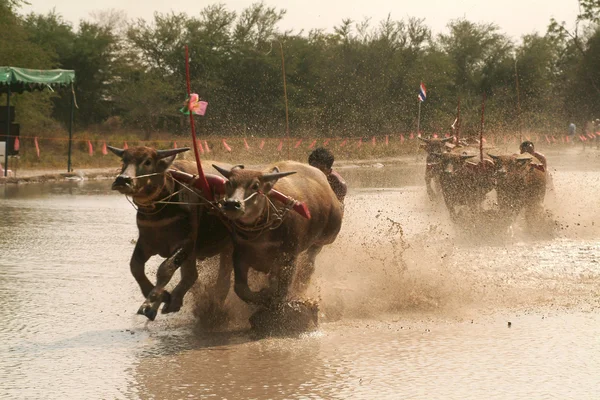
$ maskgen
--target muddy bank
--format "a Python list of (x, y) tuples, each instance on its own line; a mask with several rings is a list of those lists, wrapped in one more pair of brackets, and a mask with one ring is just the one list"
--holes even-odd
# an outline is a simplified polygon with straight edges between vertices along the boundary
[(19, 176), (0, 177), (0, 184), (20, 184), (37, 183), (54, 182), (71, 181), (94, 180), (109, 179), (114, 177), (116, 173), (115, 169), (111, 168), (112, 169), (96, 170), (81, 170), (68, 173), (67, 172), (49, 171), (19, 171)]

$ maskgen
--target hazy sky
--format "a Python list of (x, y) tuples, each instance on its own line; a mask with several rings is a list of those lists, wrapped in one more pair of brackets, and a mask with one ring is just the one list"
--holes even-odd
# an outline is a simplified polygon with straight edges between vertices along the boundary
[[(395, 0), (269, 0), (265, 4), (288, 10), (287, 14), (279, 26), (281, 29), (308, 30), (312, 28), (323, 28), (329, 31), (344, 18), (359, 20), (369, 16), (373, 23), (385, 19), (389, 12), (394, 20), (412, 16), (426, 19), (425, 23), (436, 33), (443, 31), (450, 20), (463, 17), (475, 22), (492, 22), (500, 26), (501, 30), (517, 39), (522, 35), (536, 31), (544, 33), (551, 17), (572, 24), (578, 11), (578, 0)], [(71, 0), (30, 0), (31, 5), (23, 7), (23, 12), (31, 12), (45, 13), (54, 8), (67, 20), (73, 22), (88, 18), (91, 12), (106, 9), (115, 9), (124, 10), (130, 18), (144, 18), (150, 20), (154, 12), (185, 11), (189, 14), (195, 14), (205, 6), (220, 1), (150, 0), (105, 0), (93, 1)], [(231, 10), (240, 11), (257, 0), (221, 0)]]

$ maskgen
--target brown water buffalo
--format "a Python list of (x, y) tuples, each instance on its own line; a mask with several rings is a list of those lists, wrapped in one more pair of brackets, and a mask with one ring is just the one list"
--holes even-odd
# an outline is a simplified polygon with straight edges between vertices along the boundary
[[(176, 154), (190, 149), (186, 148), (167, 150), (157, 150), (147, 147), (136, 147), (125, 150), (107, 146), (114, 153), (122, 159), (123, 165), (120, 173), (112, 184), (112, 189), (130, 197), (137, 210), (136, 218), (139, 235), (130, 263), (131, 271), (146, 299), (137, 313), (145, 315), (151, 320), (155, 318), (160, 304), (164, 302), (163, 313), (176, 312), (181, 308), (184, 296), (197, 279), (196, 259), (201, 260), (221, 253), (221, 266), (212, 299), (217, 306), (223, 303), (229, 289), (231, 270), (231, 248), (229, 231), (218, 217), (208, 212), (207, 208), (199, 205), (199, 197), (193, 192), (177, 182), (167, 170), (171, 168), (193, 174), (198, 172), (195, 162), (180, 160), (174, 161)], [(155, 254), (167, 259), (158, 268), (156, 286), (151, 283), (145, 273), (145, 263)], [(170, 295), (164, 288), (178, 268), (181, 268), (181, 279)]]
[(538, 217), (542, 207), (546, 191), (546, 172), (544, 166), (534, 158), (527, 154), (520, 155), (489, 155), (494, 159), (495, 168), (496, 188), (498, 204), (500, 211), (514, 218), (524, 209), (527, 212), (525, 216), (528, 222)]
[(430, 200), (435, 200), (436, 194), (433, 188), (433, 183), (439, 183), (439, 177), (442, 172), (439, 154), (450, 150), (452, 148), (448, 146), (453, 139), (453, 137), (440, 139), (441, 138), (435, 138), (427, 139), (420, 137), (418, 137), (423, 143), (419, 146), (427, 152), (426, 162), (425, 181), (428, 195)]
[[(233, 229), (233, 262), (235, 281), (235, 293), (246, 302), (268, 306), (278, 304), (285, 300), (294, 277), (298, 255), (306, 251), (308, 261), (296, 277), (300, 287), (307, 285), (314, 270), (314, 264), (316, 257), (324, 245), (333, 243), (341, 228), (343, 210), (324, 174), (319, 170), (306, 164), (290, 161), (273, 164), (262, 172), (244, 169), (242, 165), (227, 169), (213, 166), (228, 180), (221, 205), (224, 215), (231, 221)], [(310, 218), (306, 218), (295, 212), (289, 212), (281, 219), (274, 213), (286, 205), (268, 198), (268, 194), (273, 188), (293, 198), (306, 204), (310, 212)], [(269, 274), (269, 287), (258, 292), (249, 289), (247, 277), (250, 268)]]
[(447, 153), (439, 153), (440, 161), (440, 167), (442, 171), (440, 175), (440, 184), (445, 203), (452, 219), (456, 220), (458, 206), (466, 206), (472, 211), (480, 211), (481, 205), (486, 196), (494, 187), (493, 173), (494, 174), (493, 164), (490, 160), (484, 159), (483, 162), (475, 163), (467, 161), (476, 156), (453, 152)]

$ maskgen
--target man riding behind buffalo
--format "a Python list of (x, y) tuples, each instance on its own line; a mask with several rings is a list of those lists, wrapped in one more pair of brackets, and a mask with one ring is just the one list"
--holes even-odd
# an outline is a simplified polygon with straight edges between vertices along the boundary
[(529, 141), (525, 141), (521, 143), (520, 148), (520, 154), (527, 153), (533, 156), (538, 160), (540, 161), (544, 168), (544, 170), (547, 170), (547, 164), (546, 157), (542, 154), (536, 151), (535, 150), (533, 142)]
[(319, 147), (310, 154), (308, 158), (308, 164), (320, 170), (325, 174), (330, 185), (339, 201), (343, 204), (347, 191), (347, 187), (346, 183), (339, 173), (331, 169), (333, 168), (334, 158), (333, 154), (328, 150), (322, 147)]

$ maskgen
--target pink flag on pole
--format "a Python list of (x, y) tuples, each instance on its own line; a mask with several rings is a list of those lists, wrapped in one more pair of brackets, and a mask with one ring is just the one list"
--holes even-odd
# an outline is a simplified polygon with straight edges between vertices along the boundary
[(231, 152), (232, 149), (231, 148), (226, 142), (226, 141), (223, 137), (222, 141), (223, 145), (228, 152)]
[(302, 142), (303, 140), (304, 139), (299, 139), (296, 143), (294, 147), (294, 148), (298, 148)]
[(409, 137), (410, 139), (414, 139), (414, 133), (411, 132)]
[(124, 142), (124, 146), (123, 149), (128, 149), (128, 147), (127, 142)]
[(376, 144), (376, 138), (374, 135), (372, 138), (372, 145), (375, 146)]
[(347, 139), (345, 139), (340, 143), (340, 147), (342, 147), (347, 143)]
[(388, 146), (389, 142), (389, 135), (386, 135), (385, 138), (385, 145)]
[(400, 134), (400, 143), (403, 144), (405, 140), (404, 136), (402, 135), (404, 134)]
[(92, 156), (93, 156), (93, 148), (92, 144), (90, 140), (88, 140), (88, 147), (89, 155)]
[(317, 139), (313, 140), (311, 144), (309, 145), (309, 149), (313, 149), (316, 144), (317, 140), (315, 140)]
[(208, 102), (204, 101), (200, 101), (199, 98), (198, 94), (194, 93), (192, 93), (188, 104), (188, 110), (193, 114), (199, 115), (203, 116), (205, 114)]
[(204, 143), (206, 152), (209, 153), (212, 151), (210, 149), (208, 143), (205, 139)]
[(205, 153), (204, 148), (201, 141), (199, 140), (195, 141), (197, 142), (197, 146), (199, 150), (199, 153), (203, 155)]
[(177, 149), (177, 147), (178, 149), (177, 144), (175, 140), (173, 143), (173, 149)]
[(107, 143), (103, 142), (102, 150), (102, 154), (105, 155), (107, 155), (108, 154), (106, 144)]
[(262, 139), (260, 145), (259, 144), (259, 149), (262, 150), (265, 144), (265, 139)]
[(326, 139), (324, 143), (323, 142), (323, 146), (327, 146), (329, 144), (330, 140), (331, 139)]
[(20, 144), (19, 137), (15, 137), (14, 145), (13, 146), (15, 151), (19, 151), (20, 147)]
[(37, 157), (40, 158), (40, 151), (38, 142), (38, 138), (36, 136), (34, 139), (35, 148), (36, 148)]
[(281, 151), (283, 146), (283, 140), (280, 140), (280, 142), (277, 148), (277, 151)]
[(251, 149), (250, 148), (247, 142), (246, 138), (244, 138), (244, 143), (246, 151), (247, 150)]

